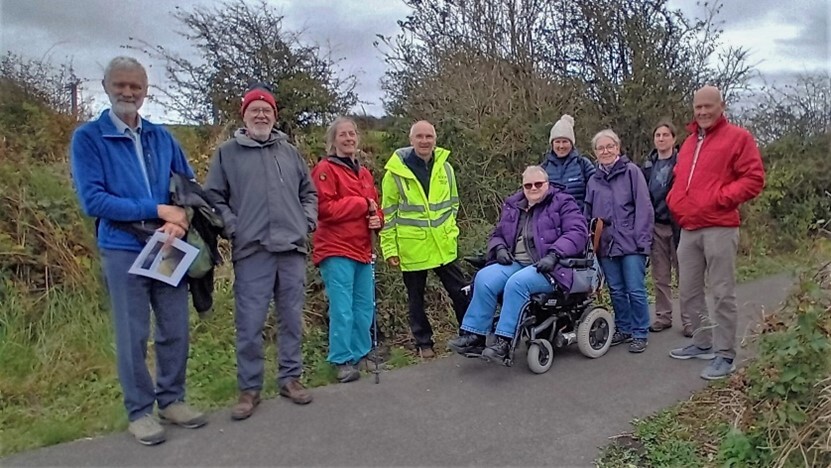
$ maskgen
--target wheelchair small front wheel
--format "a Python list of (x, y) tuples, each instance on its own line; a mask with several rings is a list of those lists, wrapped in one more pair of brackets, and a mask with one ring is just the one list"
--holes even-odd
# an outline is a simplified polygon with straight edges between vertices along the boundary
[(534, 373), (538, 374), (542, 374), (548, 371), (551, 367), (553, 363), (554, 355), (552, 344), (547, 340), (543, 339), (539, 339), (529, 343), (527, 354), (527, 361), (529, 369)]
[(585, 312), (577, 329), (577, 339), (578, 347), (582, 354), (590, 358), (597, 358), (603, 356), (609, 349), (614, 331), (614, 321), (611, 313), (603, 307), (597, 307)]

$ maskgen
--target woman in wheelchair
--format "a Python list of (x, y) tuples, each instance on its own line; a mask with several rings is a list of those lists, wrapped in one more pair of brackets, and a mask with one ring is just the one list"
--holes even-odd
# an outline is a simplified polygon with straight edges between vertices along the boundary
[[(572, 271), (558, 263), (558, 259), (582, 255), (587, 245), (588, 235), (587, 223), (574, 199), (558, 186), (549, 184), (547, 172), (541, 166), (530, 166), (524, 171), (522, 189), (506, 199), (497, 225), (488, 242), (487, 265), (475, 275), (473, 289), (473, 296), (461, 325), (462, 334), (447, 343), (451, 349), (461, 354), (480, 353), (484, 360), (504, 359), (517, 332), (519, 315), (533, 293), (551, 292), (555, 286), (569, 291), (572, 284)], [(496, 339), (493, 345), (485, 348), (485, 338), (492, 330), (499, 293), (503, 294), (501, 313), (495, 331)]]

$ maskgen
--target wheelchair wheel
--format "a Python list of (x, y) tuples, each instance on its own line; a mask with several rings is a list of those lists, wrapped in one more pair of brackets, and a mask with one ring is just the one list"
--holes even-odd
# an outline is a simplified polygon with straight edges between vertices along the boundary
[(554, 356), (552, 344), (548, 340), (540, 339), (533, 342), (529, 343), (527, 354), (527, 363), (529, 368), (533, 373), (542, 374), (548, 371), (552, 367)]
[(578, 347), (582, 354), (590, 358), (597, 358), (603, 356), (609, 349), (614, 331), (614, 321), (610, 312), (601, 307), (596, 307), (584, 314), (578, 327), (577, 332), (577, 339)]

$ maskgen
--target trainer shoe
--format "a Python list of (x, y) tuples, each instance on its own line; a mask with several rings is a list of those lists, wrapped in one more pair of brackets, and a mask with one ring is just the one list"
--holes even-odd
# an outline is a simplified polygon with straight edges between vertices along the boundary
[(448, 341), (448, 347), (457, 353), (462, 354), (474, 353), (479, 354), (483, 351), (486, 343), (485, 337), (477, 334), (465, 334), (456, 337)]
[(623, 333), (616, 330), (614, 334), (613, 334), (610, 346), (615, 346), (623, 343), (632, 342), (632, 335), (627, 333)]
[(628, 351), (631, 353), (640, 353), (644, 352), (648, 344), (647, 339), (643, 338), (633, 338), (629, 345)]
[(724, 379), (736, 370), (736, 367), (732, 359), (728, 359), (721, 356), (718, 356), (701, 372), (700, 377), (706, 380), (717, 380)]
[(162, 409), (159, 412), (160, 420), (165, 423), (172, 423), (185, 428), (194, 429), (203, 426), (207, 423), (207, 419), (204, 414), (191, 408), (190, 406), (183, 402), (175, 402)]
[(684, 360), (696, 358), (695, 359), (711, 360), (715, 358), (715, 355), (710, 348), (703, 349), (691, 344), (685, 347), (673, 349), (669, 354), (672, 358)]
[(145, 416), (129, 423), (128, 430), (135, 438), (141, 444), (150, 446), (160, 444), (166, 440), (165, 431), (159, 422), (151, 415), (145, 415)]

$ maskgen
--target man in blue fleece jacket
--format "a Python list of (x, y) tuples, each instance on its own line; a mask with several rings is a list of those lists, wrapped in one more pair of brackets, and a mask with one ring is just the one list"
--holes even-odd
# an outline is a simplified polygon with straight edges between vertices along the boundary
[[(144, 119), (138, 114), (147, 92), (147, 76), (144, 67), (132, 57), (116, 57), (107, 66), (102, 83), (112, 105), (96, 119), (85, 124), (74, 132), (71, 144), (71, 169), (81, 206), (87, 215), (97, 218), (97, 240), (112, 307), (116, 344), (118, 373), (129, 421), (129, 430), (143, 445), (154, 445), (165, 441), (164, 429), (153, 415), (154, 405), (158, 403), (160, 418), (187, 428), (202, 427), (207, 421), (203, 414), (191, 408), (184, 402), (186, 365), (188, 353), (188, 293), (186, 280), (175, 287), (146, 277), (128, 274), (129, 269), (144, 246), (143, 242), (130, 233), (115, 226), (117, 222), (163, 221), (162, 232), (181, 239), (189, 227), (184, 209), (168, 204), (171, 172), (194, 178), (193, 173), (179, 145), (167, 130)], [(156, 359), (155, 387), (146, 364), (146, 356), (151, 306), (156, 316), (154, 335)]]

